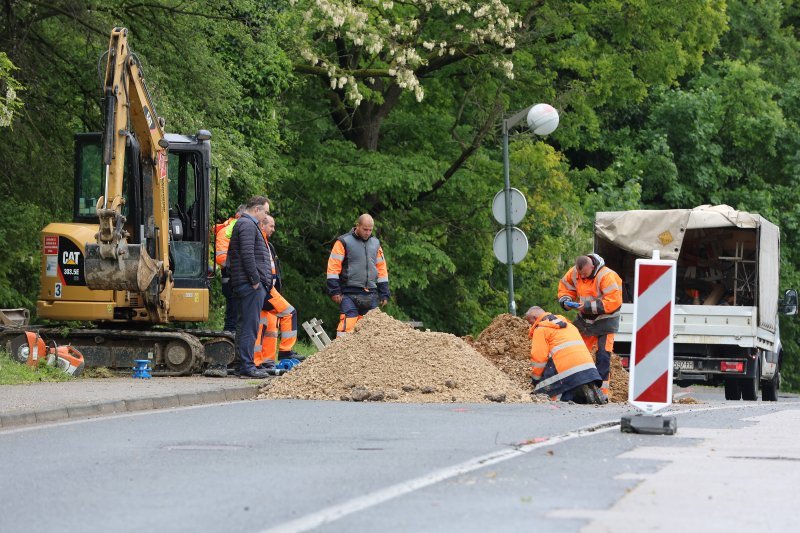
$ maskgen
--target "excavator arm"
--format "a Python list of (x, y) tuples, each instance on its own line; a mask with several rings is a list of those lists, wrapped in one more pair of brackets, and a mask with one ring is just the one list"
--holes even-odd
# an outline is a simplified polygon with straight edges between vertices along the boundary
[[(167, 142), (164, 137), (163, 122), (157, 115), (145, 83), (138, 58), (129, 51), (126, 28), (114, 28), (111, 34), (104, 83), (104, 109), (105, 121), (103, 135), (104, 195), (98, 199), (96, 207), (99, 225), (95, 243), (86, 244), (85, 278), (87, 287), (94, 290), (124, 290), (142, 295), (145, 305), (158, 322), (167, 322), (172, 284), (169, 268), (169, 222), (168, 207)], [(129, 135), (135, 135), (141, 149), (141, 176), (130, 177), (152, 183), (152, 219), (145, 221), (150, 231), (144, 231), (142, 242), (134, 244), (128, 242), (130, 235), (124, 228), (126, 220), (122, 210), (125, 203), (123, 192), (126, 142)]]

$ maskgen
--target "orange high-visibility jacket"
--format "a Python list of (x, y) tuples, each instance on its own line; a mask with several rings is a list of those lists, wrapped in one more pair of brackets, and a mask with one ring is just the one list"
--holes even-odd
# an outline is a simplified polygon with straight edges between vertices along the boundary
[(618, 316), (622, 303), (622, 281), (618, 274), (606, 266), (604, 260), (598, 254), (589, 254), (595, 265), (591, 278), (579, 278), (574, 266), (560, 279), (558, 293), (558, 302), (566, 309), (565, 301), (575, 301), (585, 304), (580, 316), (588, 323), (593, 323), (597, 321)]
[[(535, 392), (555, 395), (591, 381), (601, 381), (592, 358), (577, 328), (561, 315), (546, 314), (539, 317), (530, 328), (532, 377), (536, 385)], [(550, 375), (544, 375), (549, 362), (551, 365)]]
[(231, 232), (227, 230), (232, 229), (238, 217), (232, 217), (220, 224), (215, 225), (215, 262), (222, 267), (226, 266), (228, 249), (230, 244)]

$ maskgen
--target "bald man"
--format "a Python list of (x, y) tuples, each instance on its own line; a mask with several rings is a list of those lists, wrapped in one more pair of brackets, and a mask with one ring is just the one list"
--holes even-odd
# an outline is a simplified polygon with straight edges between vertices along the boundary
[[(282, 296), (281, 291), (283, 291), (280, 264), (274, 245), (270, 240), (276, 229), (275, 219), (271, 216), (267, 215), (263, 220), (260, 227), (270, 254), (273, 277), (273, 285), (269, 288), (260, 317), (260, 326), (254, 350), (254, 363), (259, 367), (271, 368), (275, 360), (276, 348), (278, 352), (278, 360), (293, 359), (303, 360), (305, 358), (293, 350), (297, 339), (297, 329), (298, 317), (296, 309)], [(277, 343), (280, 335), (280, 344)]]
[(584, 403), (602, 404), (607, 402), (607, 398), (597, 387), (601, 382), (601, 377), (588, 350), (575, 326), (562, 316), (549, 313), (539, 306), (533, 306), (527, 311), (525, 318), (530, 324), (532, 380), (535, 388), (533, 392), (547, 395), (554, 399)]
[(388, 270), (383, 251), (379, 240), (373, 236), (374, 220), (369, 214), (362, 214), (357, 220), (354, 228), (349, 232), (338, 237), (329, 256), (327, 271), (327, 291), (332, 300), (340, 306), (340, 321), (337, 327), (337, 337), (341, 337), (352, 331), (357, 321), (370, 310), (387, 303), (390, 296)]

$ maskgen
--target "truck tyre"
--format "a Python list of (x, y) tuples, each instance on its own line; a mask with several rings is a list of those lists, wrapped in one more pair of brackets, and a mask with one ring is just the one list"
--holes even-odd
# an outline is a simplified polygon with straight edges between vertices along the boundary
[(727, 400), (741, 400), (742, 394), (740, 384), (740, 380), (729, 378), (724, 380), (725, 398)]
[(756, 359), (754, 376), (751, 378), (746, 378), (740, 381), (740, 387), (743, 401), (758, 401), (758, 394), (760, 378), (760, 366), (758, 363), (758, 359)]
[(776, 371), (772, 379), (769, 380), (762, 383), (762, 401), (777, 401), (777, 396), (780, 385), (780, 369), (776, 369)]

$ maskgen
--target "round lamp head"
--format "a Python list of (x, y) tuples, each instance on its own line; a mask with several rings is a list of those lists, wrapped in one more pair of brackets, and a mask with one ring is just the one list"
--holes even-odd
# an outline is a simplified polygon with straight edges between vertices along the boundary
[(529, 111), (527, 115), (527, 123), (530, 129), (537, 135), (547, 135), (553, 132), (557, 127), (559, 123), (559, 116), (557, 110), (548, 104), (539, 103), (533, 106)]

